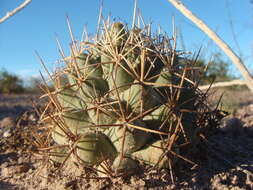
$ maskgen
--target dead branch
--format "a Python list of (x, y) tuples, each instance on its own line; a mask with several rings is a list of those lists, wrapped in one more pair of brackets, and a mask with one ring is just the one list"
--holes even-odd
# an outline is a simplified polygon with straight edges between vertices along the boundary
[(7, 12), (5, 16), (1, 18), (0, 19), (0, 25), (2, 23), (15, 14), (19, 11), (26, 7), (28, 4), (32, 2), (32, 0), (26, 0), (21, 4), (19, 5), (21, 6), (19, 6), (10, 12)]
[[(233, 81), (219, 82), (212, 84), (211, 88), (219, 87), (223, 87), (237, 85), (247, 85), (246, 82), (247, 81), (241, 80), (231, 80)], [(211, 86), (209, 85), (205, 85), (197, 87), (201, 90), (205, 90), (209, 88)]]
[(246, 80), (245, 81), (249, 89), (253, 92), (253, 80), (249, 72), (246, 67), (242, 62), (241, 60), (225, 42), (214, 32), (201, 20), (198, 18), (190, 11), (178, 0), (167, 0), (185, 16), (195, 24), (200, 29), (214, 41), (226, 54), (232, 61), (234, 64), (238, 69)]

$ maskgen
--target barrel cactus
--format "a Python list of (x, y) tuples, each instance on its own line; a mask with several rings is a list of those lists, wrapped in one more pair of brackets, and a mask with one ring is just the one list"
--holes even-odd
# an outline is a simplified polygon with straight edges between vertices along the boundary
[(198, 128), (195, 121), (199, 118), (198, 111), (200, 100), (200, 93), (197, 89), (192, 65), (184, 61), (175, 50), (171, 47), (169, 38), (165, 36), (152, 36), (147, 28), (134, 28), (130, 30), (121, 21), (110, 24), (105, 24), (101, 34), (95, 39), (88, 42), (82, 42), (79, 48), (72, 47), (72, 55), (65, 58), (66, 66), (56, 72), (53, 76), (55, 91), (49, 94), (52, 107), (51, 111), (51, 136), (57, 147), (49, 156), (52, 161), (63, 163), (66, 158), (83, 165), (100, 169), (105, 160), (109, 160), (112, 166), (110, 170), (121, 173), (136, 169), (139, 163), (166, 168), (177, 160), (176, 155), (180, 155), (180, 144), (195, 143), (198, 138)]

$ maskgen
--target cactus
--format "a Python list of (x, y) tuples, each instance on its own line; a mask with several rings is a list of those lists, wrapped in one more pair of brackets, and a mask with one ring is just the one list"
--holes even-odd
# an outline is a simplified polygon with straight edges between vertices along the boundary
[[(127, 127), (127, 123), (124, 129), (124, 127), (114, 127), (108, 130), (108, 132), (106, 132), (107, 136), (109, 137), (116, 148), (118, 152), (122, 152), (128, 154), (134, 152), (139, 149), (144, 145), (147, 143), (147, 142), (151, 137), (150, 133), (140, 130), (129, 127)], [(145, 128), (146, 127), (145, 123), (137, 120), (132, 124)], [(123, 146), (123, 150), (122, 148)]]
[(89, 165), (93, 165), (98, 163), (104, 160), (104, 159), (111, 158), (111, 159), (115, 158), (116, 153), (116, 149), (115, 148), (111, 143), (107, 136), (102, 133), (87, 133), (79, 139), (76, 143), (76, 154), (77, 156), (84, 164)]
[[(52, 100), (56, 100), (54, 112), (54, 118), (52, 133), (53, 141), (59, 145), (64, 145), (64, 149), (58, 149), (51, 160), (62, 161), (67, 152), (72, 152), (71, 159), (75, 162), (80, 162), (85, 165), (97, 167), (104, 172), (103, 161), (109, 159), (112, 164), (112, 170), (121, 173), (137, 168), (139, 162), (158, 167), (168, 167), (169, 159), (174, 162), (178, 159), (166, 156), (168, 150), (180, 154), (179, 144), (195, 142), (199, 131), (196, 123), (199, 107), (203, 105), (198, 100), (202, 97), (191, 79), (191, 66), (181, 63), (183, 59), (165, 44), (166, 40), (160, 41), (148, 34), (147, 29), (142, 30), (138, 28), (128, 31), (126, 26), (122, 23), (116, 22), (109, 26), (105, 25), (104, 32), (97, 40), (85, 44), (85, 51), (75, 52), (66, 62), (66, 67), (57, 73), (62, 82), (58, 84), (55, 78), (55, 91)], [(68, 151), (65, 147), (70, 147)], [(59, 159), (55, 158), (58, 154)]]
[(67, 157), (68, 155), (68, 148), (66, 147), (57, 147), (53, 149), (54, 150), (50, 152), (50, 160), (58, 163), (63, 163)]
[(116, 174), (121, 175), (119, 174), (125, 173), (129, 174), (133, 173), (138, 169), (138, 165), (136, 161), (131, 158), (127, 157), (125, 157), (121, 158), (120, 154), (118, 157), (116, 157), (113, 163), (112, 168), (116, 173)]

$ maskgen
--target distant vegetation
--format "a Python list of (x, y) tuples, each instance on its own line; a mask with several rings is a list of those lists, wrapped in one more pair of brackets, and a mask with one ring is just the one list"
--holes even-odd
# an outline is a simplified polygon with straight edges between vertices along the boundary
[(200, 84), (209, 84), (213, 82), (217, 82), (228, 81), (236, 78), (230, 72), (229, 63), (222, 60), (221, 56), (222, 55), (218, 53), (213, 56), (215, 58), (211, 61), (207, 62), (205, 60), (201, 59), (197, 60), (195, 64), (196, 64), (197, 67), (200, 67), (202, 72), (200, 73), (202, 74)]
[(8, 94), (13, 93), (23, 93), (25, 90), (23, 86), (23, 82), (19, 77), (15, 75), (10, 73), (4, 69), (0, 71), (0, 93)]
[[(41, 83), (42, 85), (42, 80), (39, 78), (35, 78), (31, 77), (28, 85), (24, 85), (24, 82), (16, 75), (9, 72), (4, 69), (3, 69), (1, 70), (0, 71), (0, 93), (2, 94), (19, 93), (40, 93), (41, 91), (39, 87), (38, 87)], [(202, 73), (202, 75), (200, 85), (203, 84), (209, 84), (214, 81), (216, 82), (223, 81), (227, 81), (235, 78), (229, 73), (229, 64), (221, 59), (219, 55), (219, 53), (212, 62), (207, 63), (206, 61), (200, 59), (195, 62), (196, 66), (201, 68), (203, 72)], [(206, 72), (204, 72), (206, 65), (208, 65)]]
[(0, 72), (0, 94), (11, 94), (30, 93), (40, 93), (39, 84), (41, 84), (41, 80), (38, 78), (33, 78), (33, 77), (27, 82), (29, 83), (28, 85), (24, 85), (24, 81), (18, 76), (12, 73), (11, 73), (4, 69), (1, 69)]

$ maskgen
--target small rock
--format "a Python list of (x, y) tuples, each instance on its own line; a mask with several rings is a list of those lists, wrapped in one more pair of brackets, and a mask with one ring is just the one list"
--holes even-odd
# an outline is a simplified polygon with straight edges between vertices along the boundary
[(7, 138), (12, 136), (11, 130), (9, 129), (3, 133), (3, 137), (6, 138)]
[(32, 168), (31, 167), (28, 171), (29, 174), (32, 174), (34, 172)]
[(134, 160), (130, 158), (126, 157), (123, 157), (121, 160), (121, 156), (120, 156), (116, 157), (116, 158), (113, 163), (112, 168), (115, 172), (117, 174), (128, 174), (136, 172), (138, 168), (137, 162)]
[(29, 168), (30, 168), (29, 165), (24, 163), (24, 164), (17, 165), (16, 168), (16, 172), (19, 173), (23, 173), (28, 172)]
[(29, 165), (27, 164), (19, 164), (21, 165), (16, 165), (3, 168), (2, 171), (2, 176), (7, 177), (11, 177), (15, 175), (15, 174), (19, 174), (27, 172), (29, 169)]
[(0, 127), (3, 128), (14, 128), (16, 124), (15, 119), (12, 117), (7, 117), (3, 118), (0, 122)]
[(18, 160), (18, 164), (22, 164), (24, 162), (23, 157), (19, 157)]
[(231, 181), (231, 182), (233, 185), (237, 185), (239, 181), (239, 180), (238, 176), (234, 176)]
[(14, 117), (7, 117), (3, 118), (0, 122), (0, 127), (2, 135), (5, 138), (7, 138), (12, 136), (12, 130), (15, 128), (16, 124)]
[(146, 182), (142, 179), (139, 180), (139, 185), (143, 187), (146, 185)]
[(2, 168), (1, 172), (1, 176), (6, 177), (10, 177), (9, 172), (10, 174), (10, 172), (8, 167), (4, 167), (6, 168)]
[(1, 164), (1, 167), (4, 168), (8, 167), (9, 163), (7, 162), (5, 162)]
[(38, 116), (37, 118), (35, 114), (30, 114), (32, 115), (29, 115), (28, 119), (33, 122), (37, 121), (38, 120)]
[(249, 107), (250, 111), (253, 111), (253, 104), (250, 104)]
[(242, 132), (243, 128), (243, 126), (241, 120), (235, 117), (231, 117), (233, 118), (224, 118), (221, 122), (222, 124), (220, 126), (221, 130), (225, 132), (228, 132), (237, 134)]

